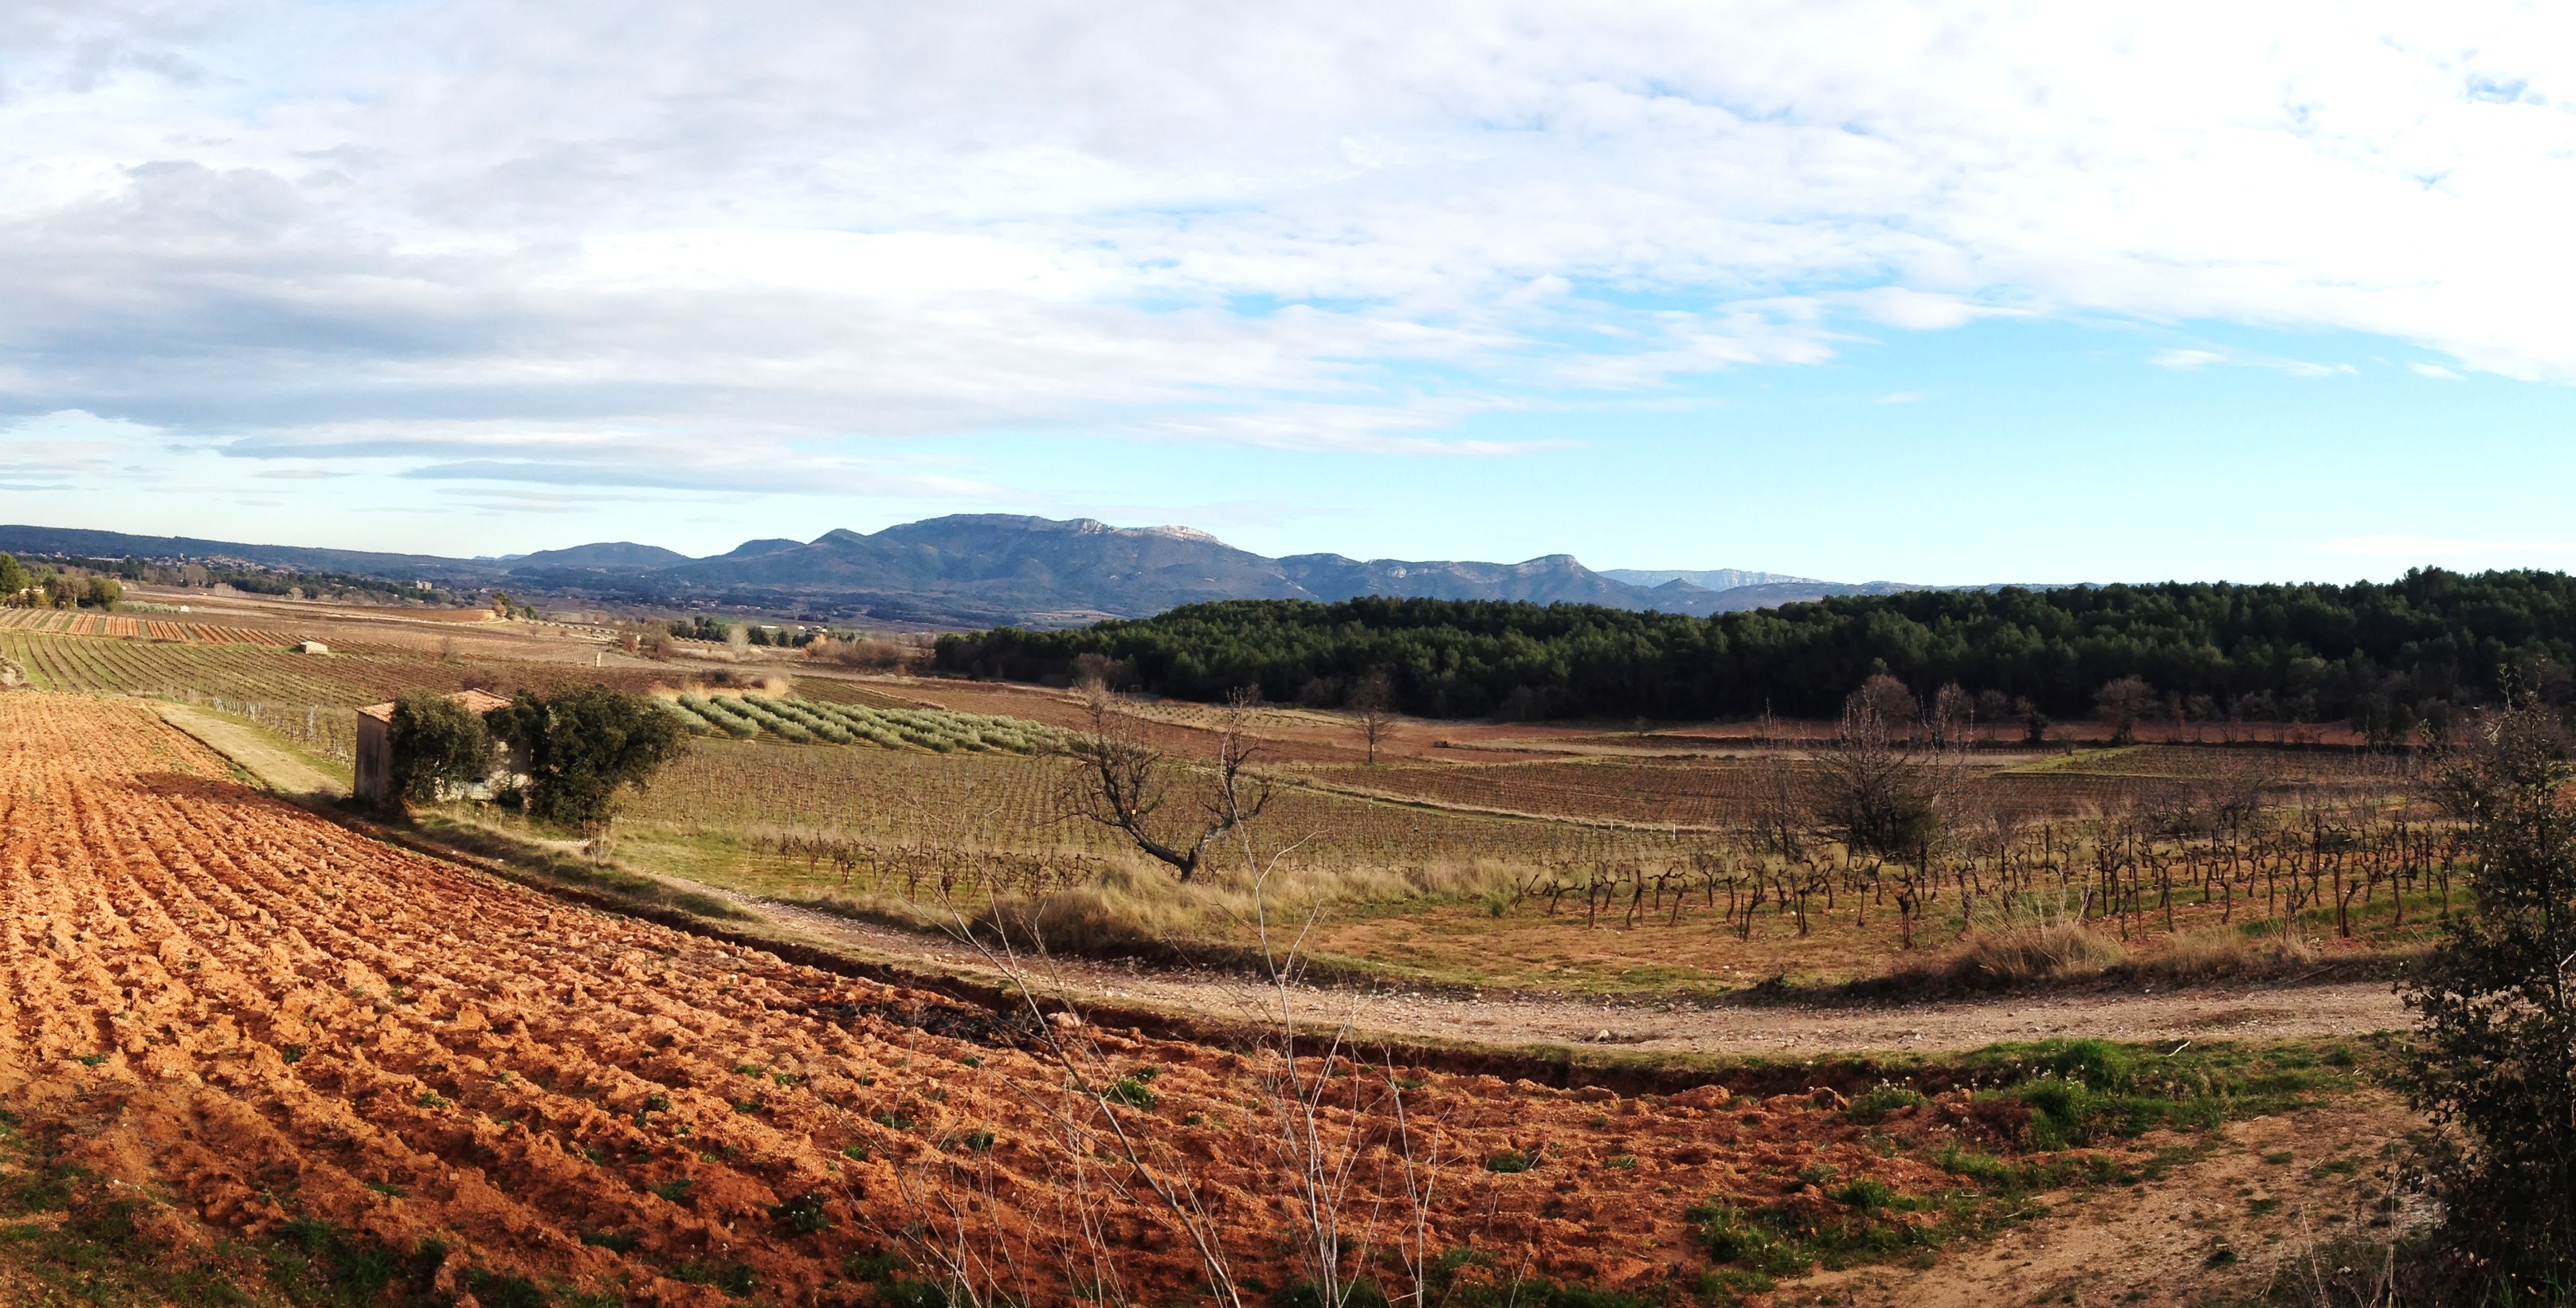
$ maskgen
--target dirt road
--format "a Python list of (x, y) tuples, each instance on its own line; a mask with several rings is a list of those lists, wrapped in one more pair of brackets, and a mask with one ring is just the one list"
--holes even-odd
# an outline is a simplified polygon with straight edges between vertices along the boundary
[[(1868, 1006), (1701, 1006), (1541, 997), (1459, 997), (1399, 990), (1305, 990), (1297, 995), (1301, 1023), (1350, 1021), (1359, 1031), (1405, 1039), (1504, 1045), (1584, 1045), (1650, 1052), (1810, 1056), (1836, 1052), (1961, 1050), (2004, 1041), (2083, 1035), (2135, 1042), (2365, 1035), (2406, 1025), (2408, 1014), (2385, 982), (2209, 987), (2169, 991), (2095, 991), (1960, 1001)], [(1277, 994), (1237, 976), (1212, 972), (1177, 972), (1084, 960), (1049, 960), (1026, 969), (1037, 988), (1082, 1004), (1103, 1003), (1254, 1022), (1276, 1012)], [(1001, 971), (971, 948), (947, 941), (768, 900), (739, 901), (799, 937), (885, 965), (996, 983)]]

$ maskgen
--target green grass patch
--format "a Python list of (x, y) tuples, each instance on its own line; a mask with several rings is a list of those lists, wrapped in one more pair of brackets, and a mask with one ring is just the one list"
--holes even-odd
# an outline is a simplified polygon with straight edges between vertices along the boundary
[(1157, 1105), (1158, 1095), (1137, 1075), (1119, 1077), (1102, 1093), (1102, 1098), (1113, 1104), (1149, 1111)]
[[(1813, 1271), (1916, 1256), (1956, 1239), (1980, 1237), (2045, 1211), (2034, 1198), (2049, 1191), (2143, 1185), (2210, 1147), (2189, 1138), (2232, 1118), (2288, 1111), (2367, 1083), (2386, 1051), (2337, 1041), (2273, 1046), (2136, 1046), (2095, 1039), (2000, 1044), (1884, 1079), (1843, 1110), (1844, 1120), (1871, 1125), (1929, 1104), (1922, 1083), (1970, 1091), (1966, 1114), (2002, 1139), (1992, 1152), (1953, 1140), (1917, 1153), (1956, 1182), (1927, 1193), (1905, 1195), (1876, 1177), (1840, 1175), (1820, 1162), (1801, 1169), (1772, 1201), (1720, 1197), (1684, 1210), (1714, 1266), (1698, 1287), (1702, 1298), (1725, 1303)], [(2155, 1130), (2181, 1133), (2185, 1138), (2141, 1153), (2131, 1142)], [(1895, 1137), (1873, 1135), (1886, 1152), (1905, 1152)]]

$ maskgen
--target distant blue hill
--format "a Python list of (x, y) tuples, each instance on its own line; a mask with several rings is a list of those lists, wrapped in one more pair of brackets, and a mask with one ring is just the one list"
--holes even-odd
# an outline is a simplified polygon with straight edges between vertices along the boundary
[(1700, 615), (1841, 595), (1888, 593), (1915, 588), (1892, 582), (1845, 584), (1748, 571), (1596, 572), (1566, 554), (1510, 563), (1353, 559), (1331, 553), (1270, 558), (1232, 547), (1204, 531), (1183, 527), (1120, 528), (1092, 520), (984, 514), (935, 518), (865, 533), (836, 529), (808, 542), (764, 538), (705, 559), (633, 542), (605, 542), (502, 558), (453, 558), (25, 526), (0, 526), (0, 552), (177, 561), (231, 560), (277, 568), (325, 570), (454, 586), (498, 586), (673, 608), (735, 605), (782, 613), (806, 610), (928, 623), (1065, 625), (1110, 617), (1143, 617), (1186, 603), (1220, 599), (1305, 599), (1329, 602), (1365, 596), (1564, 602)]

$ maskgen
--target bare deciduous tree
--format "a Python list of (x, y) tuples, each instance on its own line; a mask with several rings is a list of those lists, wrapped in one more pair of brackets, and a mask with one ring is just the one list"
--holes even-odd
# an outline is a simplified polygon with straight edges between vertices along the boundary
[(1910, 735), (1920, 724), (1920, 707), (1910, 689), (1898, 678), (1882, 672), (1868, 677), (1854, 695), (1883, 726), (1891, 730), (1901, 730)]
[(1917, 854), (1938, 831), (1943, 774), (1936, 764), (1936, 752), (1919, 748), (1912, 720), (1889, 721), (1882, 706), (1909, 702), (1887, 695), (1876, 677), (1848, 697), (1832, 749), (1818, 752), (1807, 773), (1808, 812), (1816, 827), (1851, 850), (1900, 857)]
[(1969, 744), (1976, 716), (1975, 700), (1955, 681), (1942, 684), (1935, 695), (1926, 722), (1934, 749), (1962, 748)]
[(1149, 742), (1133, 717), (1120, 711), (1106, 688), (1095, 683), (1087, 688), (1091, 727), (1065, 751), (1076, 764), (1066, 782), (1069, 809), (1085, 818), (1124, 833), (1141, 852), (1174, 868), (1183, 883), (1193, 878), (1209, 848), (1260, 815), (1272, 795), (1267, 781), (1247, 771), (1257, 748), (1247, 736), (1245, 719), (1254, 702), (1252, 691), (1235, 691), (1223, 712), (1213, 773), (1203, 779), (1207, 794), (1187, 815), (1165, 813), (1173, 805), (1175, 789), (1196, 781), (1187, 765)]
[(1370, 672), (1353, 687), (1348, 700), (1348, 707), (1361, 731), (1366, 744), (1368, 765), (1374, 765), (1380, 743), (1391, 729), (1394, 721), (1392, 674), (1388, 669), (1381, 667)]
[(2141, 677), (2130, 675), (2108, 682), (2096, 694), (2098, 714), (2112, 727), (2111, 745), (2132, 744), (2136, 722), (2155, 708), (2156, 698), (2154, 688)]

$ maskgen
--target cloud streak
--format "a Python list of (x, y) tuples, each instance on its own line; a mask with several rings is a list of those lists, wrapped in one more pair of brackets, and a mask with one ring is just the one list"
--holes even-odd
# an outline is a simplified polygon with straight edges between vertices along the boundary
[[(2576, 190), (2575, 41), (2564, 13), (2507, 6), (2056, 7), (2005, 22), (1944, 4), (1314, 5), (1280, 8), (844, 5), (492, 0), (354, 7), (260, 0), (178, 10), (140, 0), (20, 6), (0, 42), (0, 407), (111, 414), (241, 458), (333, 460), (436, 480), (939, 496), (999, 494), (994, 486), (878, 467), (871, 445), (989, 433), (1075, 433), (1395, 455), (1501, 456), (1550, 446), (1445, 436), (1474, 414), (1629, 403), (1714, 371), (1820, 365), (1874, 332), (1944, 332), (1999, 315), (2218, 321), (2391, 335), (2444, 358), (2415, 372), (2576, 380), (2576, 263), (2542, 259)], [(2249, 365), (2326, 378), (2350, 366), (2180, 347), (2148, 360), (2167, 369)]]

